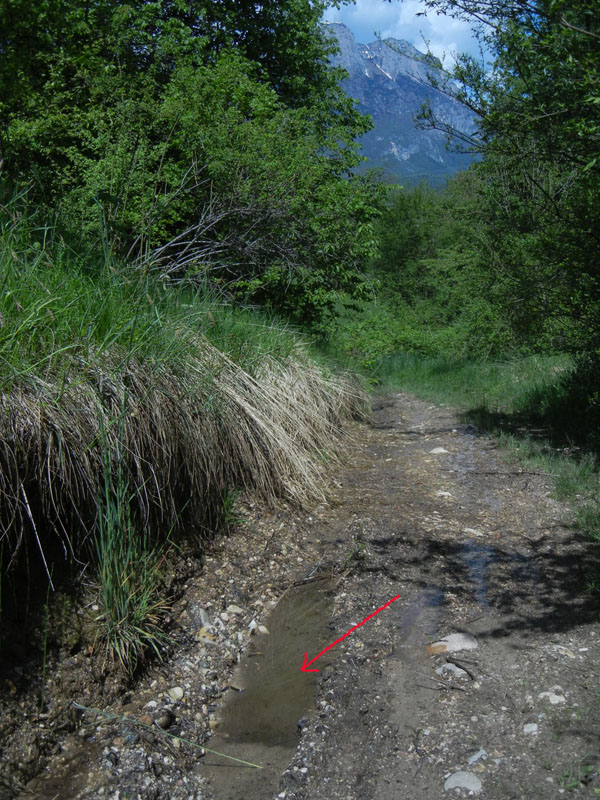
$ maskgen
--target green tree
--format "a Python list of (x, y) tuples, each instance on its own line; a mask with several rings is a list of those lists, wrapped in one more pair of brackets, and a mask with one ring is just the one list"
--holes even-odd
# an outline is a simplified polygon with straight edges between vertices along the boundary
[(327, 63), (334, 46), (318, 22), (327, 3), (296, 0), (258, 4), (227, 0), (205, 4), (169, 0), (118, 2), (0, 0), (0, 149), (4, 170), (16, 181), (32, 181), (31, 197), (68, 219), (71, 232), (82, 232), (95, 241), (99, 225), (106, 246), (171, 280), (208, 280), (235, 296), (270, 305), (305, 321), (315, 321), (332, 310), (336, 292), (362, 293), (364, 282), (360, 272), (374, 251), (375, 189), (352, 174), (359, 161), (355, 139), (370, 126), (338, 86), (339, 73)]
[[(476, 142), (484, 161), (473, 169), (479, 174), (477, 214), (487, 228), (480, 247), (480, 264), (493, 282), (493, 294), (511, 316), (517, 332), (527, 336), (543, 330), (553, 345), (595, 358), (600, 357), (600, 124), (598, 115), (600, 59), (600, 7), (597, 0), (584, 0), (576, 4), (561, 0), (515, 1), (427, 0), (428, 7), (476, 21), (492, 67), (468, 56), (460, 56), (453, 76), (462, 83), (461, 98), (478, 114), (479, 124)], [(429, 114), (430, 124), (442, 126)]]

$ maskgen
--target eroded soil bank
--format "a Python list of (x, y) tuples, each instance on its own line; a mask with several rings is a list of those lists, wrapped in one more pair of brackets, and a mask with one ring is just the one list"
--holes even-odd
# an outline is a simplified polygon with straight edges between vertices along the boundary
[[(459, 422), (453, 412), (401, 394), (376, 402), (370, 424), (361, 427), (329, 501), (304, 516), (285, 509), (269, 515), (247, 506), (241, 528), (207, 557), (203, 573), (190, 579), (174, 614), (179, 645), (171, 661), (153, 668), (127, 696), (113, 696), (105, 709), (121, 716), (113, 720), (83, 711), (68, 717), (58, 702), (37, 719), (18, 680), (5, 678), (3, 728), (13, 737), (30, 737), (34, 755), (43, 750), (43, 771), (26, 783), (27, 764), (18, 767), (19, 746), (5, 748), (13, 783), (6, 777), (3, 797), (44, 798), (201, 798), (210, 800), (384, 800), (476, 796), (484, 798), (554, 798), (569, 792), (586, 798), (600, 794), (600, 708), (598, 595), (585, 590), (586, 572), (600, 554), (569, 527), (570, 510), (552, 499), (549, 478), (505, 461), (491, 440)], [(308, 686), (306, 711), (283, 732), (269, 721), (285, 718), (287, 662), (296, 653), (298, 683), (305, 649), (310, 657), (397, 594), (401, 598), (337, 645)], [(327, 600), (314, 606), (309, 593), (283, 610), (273, 631), (259, 633), (274, 607), (305, 579), (317, 579), (314, 586), (327, 587)], [(257, 728), (235, 729), (235, 703), (257, 687), (261, 689), (243, 712), (247, 721), (256, 707)], [(202, 751), (182, 738), (261, 765), (261, 771)], [(309, 641), (296, 633), (302, 616), (316, 634)], [(280, 646), (287, 659), (269, 672)], [(40, 724), (53, 746), (40, 747)], [(244, 673), (252, 659), (266, 665)], [(10, 726), (5, 715), (20, 713), (21, 717)], [(298, 686), (287, 690), (296, 703)], [(84, 685), (78, 696), (85, 706)]]

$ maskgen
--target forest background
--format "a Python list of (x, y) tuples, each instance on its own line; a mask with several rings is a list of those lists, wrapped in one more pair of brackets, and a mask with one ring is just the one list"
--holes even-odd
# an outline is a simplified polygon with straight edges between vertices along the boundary
[[(240, 2), (1, 0), (0, 11), (1, 296), (0, 301), (2, 513), (0, 551), (4, 616), (18, 608), (24, 569), (31, 587), (40, 573), (51, 587), (59, 560), (94, 573), (101, 604), (102, 639), (110, 653), (131, 670), (148, 645), (159, 651), (161, 600), (155, 591), (166, 545), (192, 519), (199, 542), (227, 519), (240, 489), (299, 498), (316, 489), (310, 474), (327, 433), (307, 418), (307, 436), (291, 434), (293, 409), (276, 430), (265, 399), (308, 376), (312, 394), (331, 398), (314, 412), (333, 426), (359, 405), (334, 375), (339, 363), (363, 374), (367, 383), (402, 385), (457, 398), (480, 423), (520, 431), (525, 421), (545, 433), (541, 456), (560, 447), (587, 465), (587, 525), (596, 531), (600, 355), (600, 15), (597, 1), (427, 0), (429, 9), (470, 19), (479, 33), (487, 59), (460, 56), (447, 83), (432, 76), (438, 90), (456, 92), (475, 114), (479, 127), (464, 145), (481, 158), (444, 189), (386, 187), (372, 174), (358, 173), (361, 134), (371, 125), (339, 87), (341, 73), (328, 63), (335, 45), (319, 22), (331, 1)], [(278, 442), (302, 438), (308, 459), (299, 466)], [(423, 125), (445, 126), (424, 107)], [(190, 435), (200, 418), (207, 426), (200, 438)], [(131, 574), (140, 563), (141, 591)], [(570, 481), (581, 493), (581, 477)]]

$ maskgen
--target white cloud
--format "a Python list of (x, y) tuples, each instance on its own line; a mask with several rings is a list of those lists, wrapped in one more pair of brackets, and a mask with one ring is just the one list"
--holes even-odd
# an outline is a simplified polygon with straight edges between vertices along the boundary
[(339, 9), (328, 9), (324, 17), (326, 21), (343, 22), (353, 33), (357, 41), (368, 44), (376, 39), (375, 32), (385, 38), (390, 37), (407, 40), (424, 53), (428, 44), (432, 52), (448, 67), (452, 64), (452, 56), (459, 52), (478, 53), (478, 48), (468, 23), (429, 11), (426, 16), (417, 15), (425, 10), (422, 0), (394, 0), (390, 3), (383, 0), (356, 0), (355, 4), (343, 6)]

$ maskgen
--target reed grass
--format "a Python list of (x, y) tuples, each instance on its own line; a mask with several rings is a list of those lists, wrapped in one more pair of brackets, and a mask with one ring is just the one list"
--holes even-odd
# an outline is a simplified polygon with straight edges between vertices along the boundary
[[(312, 363), (300, 338), (282, 325), (253, 311), (236, 309), (202, 291), (163, 285), (107, 258), (99, 262), (71, 250), (54, 229), (40, 224), (18, 194), (0, 203), (0, 542), (3, 555), (3, 588), (10, 584), (23, 560), (40, 564), (50, 584), (53, 566), (63, 559), (98, 573), (103, 607), (99, 618), (113, 652), (122, 663), (134, 664), (145, 643), (155, 647), (160, 604), (153, 592), (127, 587), (135, 563), (142, 566), (142, 587), (156, 582), (156, 556), (170, 534), (191, 536), (200, 543), (216, 531), (232, 491), (247, 490), (269, 504), (282, 497), (297, 505), (326, 495), (322, 452), (336, 453), (348, 417), (360, 414), (365, 404), (361, 388), (347, 377), (329, 374)], [(137, 614), (144, 609), (147, 642)]]
[[(126, 481), (123, 456), (120, 446), (121, 435), (118, 440), (116, 452), (112, 454), (116, 461), (116, 465), (111, 464), (111, 454), (108, 447), (104, 446), (104, 490), (97, 503), (96, 552), (101, 611), (95, 621), (100, 622), (97, 637), (104, 645), (106, 658), (116, 661), (131, 673), (147, 650), (151, 649), (160, 657), (161, 647), (168, 640), (161, 628), (161, 619), (169, 609), (168, 603), (160, 596), (160, 570), (162, 546), (149, 546), (145, 530), (136, 525), (132, 512), (134, 492)], [(117, 426), (122, 429), (125, 419), (121, 415)], [(103, 444), (105, 430), (101, 430)]]

